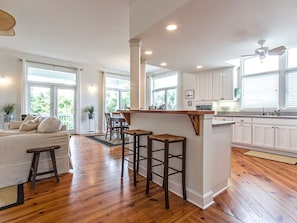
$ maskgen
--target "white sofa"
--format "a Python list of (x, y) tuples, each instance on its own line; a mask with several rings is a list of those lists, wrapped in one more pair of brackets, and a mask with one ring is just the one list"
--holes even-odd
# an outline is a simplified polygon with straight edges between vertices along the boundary
[[(37, 133), (39, 132), (31, 133), (19, 133), (12, 129), (13, 130), (3, 131), (0, 135), (0, 188), (27, 182), (27, 180), (33, 155), (32, 153), (26, 153), (26, 149), (44, 147), (55, 145), (60, 145), (61, 149), (55, 150), (57, 164), (58, 174), (68, 173), (71, 167), (72, 169), (69, 145), (69, 133), (66, 131), (59, 131), (51, 133)], [(51, 159), (49, 153), (41, 153), (38, 169), (38, 172), (45, 172), (52, 169)], [(41, 175), (37, 179), (51, 176), (53, 175)]]

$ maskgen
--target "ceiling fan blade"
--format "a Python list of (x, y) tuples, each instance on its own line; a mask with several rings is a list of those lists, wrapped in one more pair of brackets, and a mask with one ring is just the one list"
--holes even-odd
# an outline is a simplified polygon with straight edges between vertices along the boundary
[(13, 16), (12, 16), (6, 12), (2, 10), (0, 10), (0, 31), (6, 31), (10, 30), (15, 26), (16, 22)]
[(0, 30), (0, 35), (5, 36), (14, 36), (15, 34), (15, 33), (14, 29), (9, 29), (11, 30), (3, 31)]
[(241, 55), (240, 57), (254, 57), (258, 55), (255, 54), (249, 54), (245, 55)]
[(281, 55), (285, 53), (286, 49), (287, 48), (283, 46), (279, 46), (279, 47), (274, 48), (268, 51), (268, 54), (271, 55)]

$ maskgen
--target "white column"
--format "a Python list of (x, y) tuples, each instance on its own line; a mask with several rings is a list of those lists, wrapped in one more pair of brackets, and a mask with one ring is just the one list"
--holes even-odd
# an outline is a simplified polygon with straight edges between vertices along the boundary
[(141, 68), (140, 77), (139, 88), (140, 104), (140, 109), (145, 109), (146, 107), (146, 69), (145, 71), (146, 65), (146, 61), (143, 59), (141, 59)]
[(137, 39), (132, 39), (129, 41), (130, 45), (130, 82), (131, 86), (130, 91), (131, 105), (131, 109), (139, 109), (140, 107), (140, 83), (141, 63), (141, 40)]

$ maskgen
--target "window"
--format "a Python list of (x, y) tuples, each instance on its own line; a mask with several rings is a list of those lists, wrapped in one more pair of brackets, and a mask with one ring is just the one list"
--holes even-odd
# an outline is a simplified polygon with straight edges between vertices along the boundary
[(286, 77), (286, 107), (289, 108), (297, 108), (297, 47), (289, 49), (288, 50), (287, 62)]
[(274, 108), (279, 106), (279, 58), (278, 56), (269, 56), (262, 60), (257, 57), (243, 60), (243, 64), (242, 87), (242, 108), (254, 108), (269, 107)]
[(288, 72), (286, 76), (286, 107), (290, 108), (295, 107), (297, 107), (297, 71), (292, 71), (294, 72)]
[(130, 81), (128, 77), (126, 78), (118, 76), (119, 77), (108, 76), (110, 77), (106, 77), (106, 84), (105, 111), (108, 112), (114, 112), (117, 110), (122, 110), (126, 109), (131, 106), (130, 105)]
[(165, 106), (165, 109), (170, 110), (175, 110), (177, 102), (176, 103), (177, 85), (177, 76), (176, 72), (171, 72), (164, 75), (157, 75), (153, 77), (153, 83), (152, 97), (153, 105), (160, 109), (161, 106)]
[(290, 68), (297, 68), (297, 47), (293, 47), (295, 48), (288, 49), (288, 62), (287, 67)]

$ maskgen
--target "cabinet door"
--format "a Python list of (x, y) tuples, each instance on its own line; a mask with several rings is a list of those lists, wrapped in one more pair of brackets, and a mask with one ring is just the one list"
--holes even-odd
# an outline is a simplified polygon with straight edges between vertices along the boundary
[(213, 100), (222, 100), (223, 98), (223, 73), (220, 71), (215, 71), (217, 72), (213, 72), (212, 74), (213, 94)]
[(274, 148), (274, 131), (275, 129), (273, 125), (269, 125), (253, 124), (253, 145), (260, 146), (258, 147)]
[(252, 129), (251, 124), (243, 124), (242, 127), (242, 143), (247, 144), (251, 144), (252, 142)]
[(287, 126), (276, 126), (275, 129), (275, 148), (279, 150), (285, 150), (293, 152), (297, 152), (297, 127)]
[(225, 100), (233, 100), (234, 98), (233, 94), (234, 95), (233, 74), (233, 69), (231, 70), (227, 70), (222, 73), (222, 98)]
[(200, 100), (206, 100), (211, 101), (212, 99), (212, 73), (210, 72), (204, 72), (198, 75), (197, 76), (197, 93), (198, 91), (197, 99)]
[(241, 143), (242, 135), (242, 127), (240, 123), (235, 123), (233, 126), (233, 133), (232, 142), (235, 143)]
[(252, 129), (251, 124), (237, 123), (236, 122), (233, 126), (233, 138), (232, 142), (236, 143), (247, 144), (251, 144), (252, 142), (252, 136), (251, 138), (252, 133)]

